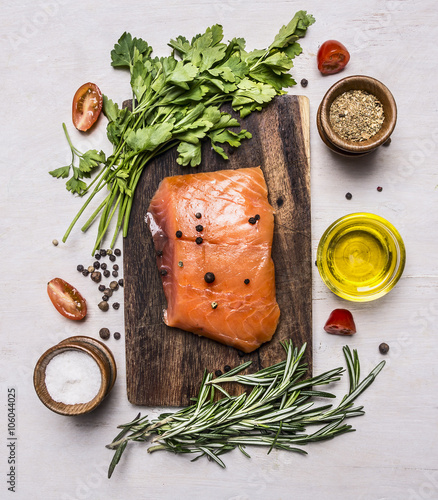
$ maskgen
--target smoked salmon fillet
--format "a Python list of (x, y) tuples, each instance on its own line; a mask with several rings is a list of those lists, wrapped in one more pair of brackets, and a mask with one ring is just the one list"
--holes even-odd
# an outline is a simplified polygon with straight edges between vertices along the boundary
[(164, 312), (164, 320), (167, 325), (200, 335), (250, 353), (272, 338), (278, 324), (280, 312), (275, 293), (275, 272), (271, 254), (274, 225), (274, 212), (268, 201), (266, 183), (261, 169), (257, 167), (167, 177), (161, 183), (150, 204), (146, 219), (154, 241), (158, 266), (167, 302), (167, 308)]

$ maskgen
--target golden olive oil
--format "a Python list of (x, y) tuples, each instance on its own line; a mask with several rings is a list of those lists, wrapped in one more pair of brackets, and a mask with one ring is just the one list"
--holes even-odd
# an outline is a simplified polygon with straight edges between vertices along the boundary
[(331, 225), (322, 238), (318, 250), (318, 267), (323, 279), (332, 291), (344, 298), (351, 300), (371, 300), (383, 295), (393, 286), (400, 276), (403, 270), (405, 257), (403, 242), (394, 227), (378, 216), (363, 213), (350, 215), (340, 219)]

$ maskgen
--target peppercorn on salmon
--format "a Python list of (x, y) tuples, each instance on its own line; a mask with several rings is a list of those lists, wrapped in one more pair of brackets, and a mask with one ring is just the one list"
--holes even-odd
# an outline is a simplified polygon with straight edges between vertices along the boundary
[(154, 241), (158, 266), (167, 302), (167, 308), (164, 312), (164, 321), (168, 326), (175, 327), (203, 336), (247, 352), (251, 352), (272, 338), (278, 324), (280, 311), (276, 301), (274, 264), (271, 257), (274, 222), (273, 209), (268, 201), (266, 181), (260, 168), (243, 168), (239, 169), (167, 177), (161, 183), (150, 204), (146, 219)]

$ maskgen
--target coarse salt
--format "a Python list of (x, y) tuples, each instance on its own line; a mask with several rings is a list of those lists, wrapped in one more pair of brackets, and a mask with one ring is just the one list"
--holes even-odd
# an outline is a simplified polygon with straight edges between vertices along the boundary
[(91, 356), (83, 352), (70, 350), (71, 351), (65, 351), (53, 357), (49, 362), (46, 368), (45, 380), (47, 389), (53, 400), (67, 404), (73, 404), (86, 403), (92, 400), (99, 392), (101, 385), (101, 374), (98, 365)]

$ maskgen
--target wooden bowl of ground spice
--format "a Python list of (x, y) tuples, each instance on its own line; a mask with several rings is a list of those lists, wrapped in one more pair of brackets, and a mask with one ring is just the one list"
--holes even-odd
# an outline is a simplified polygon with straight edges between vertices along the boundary
[(395, 101), (389, 89), (380, 81), (368, 76), (357, 75), (344, 78), (333, 85), (326, 93), (318, 109), (317, 120), (318, 130), (323, 141), (334, 151), (345, 156), (355, 157), (369, 153), (388, 141), (395, 127), (397, 116), (397, 109)]

